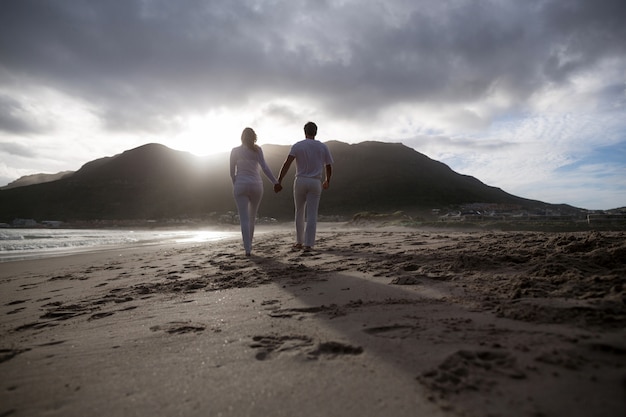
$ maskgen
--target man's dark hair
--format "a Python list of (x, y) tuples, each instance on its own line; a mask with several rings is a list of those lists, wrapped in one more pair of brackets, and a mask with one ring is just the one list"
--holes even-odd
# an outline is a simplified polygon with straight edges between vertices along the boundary
[(304, 131), (306, 136), (315, 137), (317, 133), (317, 126), (315, 123), (311, 122), (307, 122), (304, 126)]

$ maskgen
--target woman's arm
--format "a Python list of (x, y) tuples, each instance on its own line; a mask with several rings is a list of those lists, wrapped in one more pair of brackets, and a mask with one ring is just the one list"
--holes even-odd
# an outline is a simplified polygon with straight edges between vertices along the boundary
[(236, 159), (237, 148), (233, 148), (230, 155), (230, 174), (231, 180), (234, 185), (235, 179)]
[(274, 185), (278, 184), (278, 182), (271, 170), (268, 166), (264, 158), (263, 152), (262, 151), (260, 147), (259, 148), (259, 163), (263, 171), (266, 176)]

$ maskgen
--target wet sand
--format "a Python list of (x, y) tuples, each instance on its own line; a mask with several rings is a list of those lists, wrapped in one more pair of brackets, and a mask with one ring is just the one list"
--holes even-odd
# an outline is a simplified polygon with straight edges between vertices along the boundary
[(140, 248), (0, 264), (0, 417), (37, 415), (278, 416), (622, 416), (626, 414), (626, 232), (541, 233), (537, 232), (462, 232), (372, 227), (363, 229), (336, 227), (322, 229), (314, 252), (291, 251), (292, 231), (270, 231), (256, 238), (253, 257), (245, 257), (239, 240)]

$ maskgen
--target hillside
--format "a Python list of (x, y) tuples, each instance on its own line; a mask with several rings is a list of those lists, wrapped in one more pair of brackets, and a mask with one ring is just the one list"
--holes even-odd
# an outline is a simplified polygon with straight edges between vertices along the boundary
[(54, 174), (46, 174), (42, 173), (24, 176), (10, 183), (3, 187), (0, 187), (0, 190), (21, 187), (25, 186), (30, 185), (55, 181), (73, 173), (73, 171), (65, 171)]
[[(150, 219), (179, 218), (202, 218), (211, 213), (223, 213), (236, 210), (232, 195), (232, 187), (228, 171), (228, 153), (203, 158), (156, 144), (148, 144), (112, 157), (106, 157), (86, 163), (80, 170), (54, 181), (0, 190), (0, 222), (9, 222), (16, 218), (32, 218), (38, 220)], [(476, 178), (456, 173), (447, 166), (401, 144), (370, 142), (351, 144), (332, 141), (327, 143), (335, 160), (333, 179), (330, 190), (324, 193), (320, 207), (320, 214), (350, 216), (359, 211), (390, 211), (403, 210), (409, 213), (437, 208), (448, 209), (471, 203), (490, 203), (513, 206), (530, 210), (544, 209), (552, 205), (511, 195), (500, 189), (483, 184)], [(284, 182), (285, 190), (275, 195), (271, 186), (265, 179), (265, 194), (259, 214), (285, 220), (291, 218), (293, 211), (291, 184), (295, 169), (294, 165)], [(269, 165), (276, 174), (289, 150), (289, 146), (267, 145), (263, 149)]]

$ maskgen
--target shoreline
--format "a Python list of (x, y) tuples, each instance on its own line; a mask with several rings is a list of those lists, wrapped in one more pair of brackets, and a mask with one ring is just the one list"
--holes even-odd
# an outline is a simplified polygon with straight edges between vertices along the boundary
[[(102, 252), (139, 249), (143, 247), (158, 246), (171, 246), (227, 240), (240, 239), (240, 233), (239, 225), (222, 225), (222, 227), (207, 227), (197, 228), (187, 227), (164, 229), (111, 228), (91, 229), (37, 229), (17, 228), (12, 230), (31, 230), (35, 231), (46, 230), (62, 232), (66, 230), (71, 231), (83, 230), (88, 231), (93, 230), (97, 232), (104, 231), (123, 231), (134, 232), (139, 231), (143, 232), (148, 231), (157, 234), (149, 240), (121, 243), (66, 247), (55, 247), (37, 250), (20, 250), (0, 252), (0, 265), (10, 262), (21, 261), (27, 261)], [(261, 239), (264, 234), (275, 232), (288, 232), (293, 231), (293, 225), (285, 223), (278, 224), (261, 224), (256, 226), (256, 237)], [(328, 230), (354, 230), (344, 223), (326, 222), (318, 222), (318, 230), (322, 232)], [(172, 233), (175, 232), (185, 233), (187, 235), (163, 237), (155, 237), (160, 233)], [(206, 236), (207, 233), (223, 234), (223, 236)]]
[(322, 226), (314, 252), (291, 251), (292, 231), (271, 229), (256, 237), (252, 258), (244, 257), (240, 239), (188, 244), (163, 245), (0, 264), (0, 335), (0, 371), (4, 376), (0, 391), (0, 415), (175, 415), (377, 416), (382, 415), (482, 416), (487, 415), (528, 416), (622, 416), (626, 408), (623, 383), (626, 377), (626, 315), (624, 286), (626, 234), (622, 232), (545, 233), (535, 232), (469, 232), (397, 228), (339, 228)]
[[(201, 228), (203, 229), (152, 230), (122, 229), (46, 229), (47, 234), (42, 234), (40, 229), (18, 229), (26, 231), (21, 234), (5, 235), (0, 243), (0, 264), (20, 260), (47, 259), (45, 258), (68, 256), (74, 254), (133, 249), (145, 246), (174, 245), (189, 243), (198, 243), (237, 238), (240, 232), (232, 228), (212, 229)], [(109, 232), (124, 232), (124, 234), (114, 233)]]

